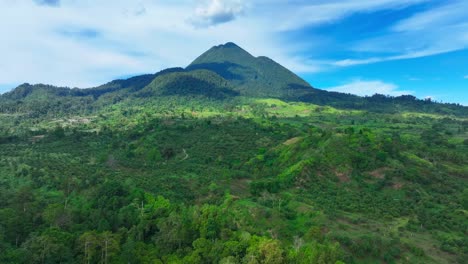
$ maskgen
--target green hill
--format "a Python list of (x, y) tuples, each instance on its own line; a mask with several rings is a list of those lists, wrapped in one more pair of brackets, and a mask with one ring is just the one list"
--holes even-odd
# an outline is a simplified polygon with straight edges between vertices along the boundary
[(468, 226), (468, 108), (452, 104), (439, 104), (409, 96), (391, 97), (380, 95), (365, 98), (315, 89), (268, 57), (254, 57), (233, 43), (213, 47), (186, 68), (175, 68), (83, 89), (24, 84), (0, 97), (0, 263), (299, 263), (465, 263), (468, 256), (467, 230)]
[(135, 95), (148, 97), (153, 96), (168, 96), (172, 95), (185, 96), (204, 96), (209, 98), (224, 99), (227, 97), (240, 95), (237, 91), (234, 91), (232, 87), (228, 82), (228, 81), (211, 71), (205, 70), (196, 70), (188, 72), (177, 72), (164, 74), (157, 77), (149, 84)]

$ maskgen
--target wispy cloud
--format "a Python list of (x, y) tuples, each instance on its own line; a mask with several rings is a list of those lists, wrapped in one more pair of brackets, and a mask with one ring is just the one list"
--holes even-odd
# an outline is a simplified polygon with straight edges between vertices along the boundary
[(60, 0), (32, 0), (39, 5), (55, 6), (59, 6), (60, 4)]
[(380, 53), (390, 53), (395, 55), (374, 57), (356, 60), (350, 59), (339, 60), (333, 64), (337, 66), (349, 66), (375, 63), (385, 61), (419, 58), (429, 56), (460, 50), (468, 48), (468, 23), (466, 19), (466, 12), (468, 5), (468, 1), (449, 1), (445, 4), (423, 12), (417, 13), (410, 17), (402, 20), (392, 26), (387, 34), (373, 38), (362, 40), (352, 45), (351, 50), (357, 52)]
[(244, 12), (245, 8), (245, 4), (240, 0), (211, 0), (206, 2), (203, 6), (196, 8), (195, 13), (189, 20), (189, 22), (198, 27), (214, 26), (219, 24), (226, 23), (235, 19)]
[(91, 39), (100, 37), (101, 33), (97, 30), (89, 28), (62, 28), (57, 31), (58, 34), (61, 34), (66, 37), (82, 39)]
[(346, 59), (333, 62), (329, 63), (333, 66), (345, 67), (359, 65), (363, 64), (367, 64), (379, 62), (380, 62), (386, 59), (383, 58), (370, 58), (366, 59)]
[(327, 90), (337, 92), (354, 94), (361, 96), (371, 96), (375, 94), (380, 94), (394, 96), (398, 96), (408, 94), (413, 94), (412, 91), (399, 90), (399, 87), (397, 85), (390, 83), (386, 83), (382, 81), (378, 80), (355, 80), (350, 83), (334, 87), (325, 88)]
[(322, 1), (318, 0), (306, 1), (293, 1), (295, 4), (284, 4), (290, 1), (274, 0), (260, 1), (265, 3), (264, 11), (269, 13), (274, 12), (273, 17), (278, 18), (271, 24), (279, 30), (283, 31), (297, 29), (306, 26), (323, 24), (324, 23), (330, 23), (357, 12), (371, 12), (386, 9), (400, 8), (414, 4), (429, 1), (427, 0), (365, 0), (361, 1), (349, 0), (336, 0)]
[(466, 75), (465, 74), (464, 79), (468, 79), (468, 75)]
[(391, 29), (398, 32), (403, 32), (424, 31), (429, 28), (450, 26), (466, 22), (466, 13), (465, 11), (468, 6), (468, 3), (465, 1), (453, 0), (455, 1), (450, 1), (445, 5), (424, 12), (418, 13), (395, 24)]

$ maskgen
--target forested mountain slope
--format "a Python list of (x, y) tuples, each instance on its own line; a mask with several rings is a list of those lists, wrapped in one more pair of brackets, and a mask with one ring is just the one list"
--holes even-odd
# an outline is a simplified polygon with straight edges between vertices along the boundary
[(123, 80), (117, 80), (91, 89), (74, 89), (25, 84), (0, 97), (0, 263), (464, 263), (468, 256), (467, 221), (468, 199), (468, 116), (466, 107), (422, 101), (410, 96), (391, 98), (379, 95), (367, 98), (328, 92), (313, 88), (291, 72), (267, 58), (255, 58), (231, 42), (211, 49), (186, 68), (176, 68)]
[(295, 98), (298, 98), (298, 93), (304, 90), (314, 90), (310, 85), (296, 75), (272, 60), (266, 57), (255, 57), (233, 43), (226, 43), (226, 44), (213, 47), (199, 57), (188, 66), (186, 70), (201, 69), (207, 69), (215, 72), (232, 82), (234, 86), (246, 96), (283, 98), (295, 94)]
[[(12, 113), (21, 112), (28, 112), (34, 115), (48, 113), (85, 111), (89, 113), (123, 100), (134, 100), (137, 105), (143, 96), (158, 96), (177, 95), (182, 97), (193, 96), (195, 90), (203, 91), (210, 90), (219, 92), (227, 87), (232, 91), (225, 95), (216, 94), (217, 99), (229, 99), (234, 95), (252, 98), (275, 98), (290, 102), (304, 102), (346, 109), (353, 109), (377, 112), (396, 113), (404, 111), (462, 116), (468, 115), (468, 107), (452, 104), (443, 104), (432, 102), (428, 100), (419, 100), (413, 96), (407, 95), (392, 97), (377, 94), (371, 97), (361, 97), (353, 95), (327, 91), (314, 88), (295, 74), (267, 57), (255, 57), (232, 42), (213, 47), (196, 59), (186, 68), (171, 68), (152, 74), (137, 76), (124, 80), (115, 80), (97, 87), (85, 89), (58, 87), (40, 84), (34, 85), (24, 84), (0, 96), (0, 111)], [(158, 90), (166, 90), (171, 92), (161, 93), (145, 93), (140, 90), (152, 90), (151, 86), (159, 86)], [(181, 76), (178, 81), (170, 82), (165, 81), (166, 78), (174, 78), (177, 74)], [(207, 88), (206, 83), (200, 81), (210, 78), (211, 88)], [(199, 96), (213, 96), (200, 92)], [(191, 91), (186, 93), (187, 85)], [(165, 89), (162, 85), (169, 85)]]

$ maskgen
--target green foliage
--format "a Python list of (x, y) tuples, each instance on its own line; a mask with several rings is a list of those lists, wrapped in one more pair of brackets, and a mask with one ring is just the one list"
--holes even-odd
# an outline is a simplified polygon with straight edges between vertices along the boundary
[(468, 253), (466, 238), (468, 201), (467, 107), (423, 102), (408, 96), (393, 98), (378, 96), (364, 98), (315, 90), (290, 72), (266, 58), (255, 58), (231, 43), (216, 48), (203, 55), (186, 69), (171, 69), (155, 74), (114, 81), (99, 87), (83, 90), (26, 84), (0, 97), (0, 263), (381, 263), (463, 263)]

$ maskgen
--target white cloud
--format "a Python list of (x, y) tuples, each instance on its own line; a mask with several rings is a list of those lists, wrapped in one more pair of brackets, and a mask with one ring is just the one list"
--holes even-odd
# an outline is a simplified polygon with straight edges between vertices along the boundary
[(244, 3), (240, 0), (211, 0), (206, 2), (205, 2), (203, 6), (196, 8), (195, 13), (191, 19), (189, 19), (189, 22), (198, 27), (203, 27), (216, 25), (228, 22), (233, 20), (244, 12), (245, 8)]
[[(372, 57), (359, 60), (347, 59), (334, 62), (319, 60), (300, 54), (320, 54), (320, 44), (312, 47), (300, 41), (292, 42), (282, 37), (282, 30), (294, 30), (309, 25), (316, 25), (335, 21), (357, 12), (370, 12), (378, 10), (399, 8), (427, 0), (332, 0), (328, 1), (318, 0), (303, 1), (263, 0), (252, 1), (238, 0), (177, 0), (141, 0), (137, 1), (111, 0), (78, 1), (73, 0), (0, 0), (0, 58), (0, 86), (25, 82), (84, 87), (94, 86), (118, 77), (134, 74), (155, 72), (168, 67), (184, 66), (210, 47), (222, 43), (233, 41), (255, 55), (266, 55), (295, 72), (308, 73), (322, 71), (331, 68), (373, 63), (386, 60), (424, 56), (453, 49), (468, 41), (468, 33), (455, 39), (439, 30), (434, 38), (420, 37), (423, 46), (406, 45), (401, 34), (410, 36), (411, 32), (394, 30), (398, 41), (392, 41), (388, 38), (366, 40), (355, 46), (355, 50), (387, 50), (403, 43), (403, 51), (398, 49), (392, 57)], [(453, 30), (465, 31), (461, 24), (443, 23)], [(323, 42), (319, 35), (316, 42)], [(432, 40), (435, 45), (426, 45)], [(423, 32), (428, 36), (432, 32)], [(191, 23), (199, 24), (196, 28)]]
[(447, 1), (444, 5), (419, 13), (398, 22), (391, 28), (392, 31), (386, 35), (374, 38), (362, 40), (353, 45), (352, 50), (358, 52), (385, 53), (392, 53), (396, 55), (381, 57), (375, 57), (358, 60), (350, 60), (349, 65), (346, 65), (346, 59), (334, 63), (338, 66), (346, 66), (373, 63), (385, 61), (408, 59), (430, 56), (463, 49), (468, 48), (468, 23), (466, 19), (466, 10), (468, 10), (468, 1)]
[[(210, 1), (204, 6), (199, 6), (191, 0), (170, 1), (166, 0), (153, 1), (149, 0), (134, 1), (116, 0), (75, 1), (71, 0), (51, 1), (61, 5), (53, 8), (28, 0), (16, 0), (14, 1), (0, 1), (0, 43), (0, 55), (2, 59), (0, 66), (0, 83), (3, 87), (25, 82), (34, 83), (46, 83), (54, 85), (74, 87), (86, 87), (95, 86), (119, 77), (137, 74), (156, 72), (168, 67), (185, 66), (203, 52), (212, 46), (231, 41), (235, 42), (254, 54), (268, 56), (295, 72), (316, 72), (321, 70), (321, 64), (313, 60), (293, 55), (296, 47), (279, 42), (271, 25), (270, 21), (252, 14), (239, 15), (250, 9), (240, 1)], [(194, 13), (207, 22), (222, 23), (222, 16), (230, 13), (239, 17), (229, 23), (224, 23), (211, 27), (194, 27), (186, 21), (194, 18)]]
[(334, 62), (331, 63), (332, 65), (341, 67), (345, 67), (357, 65), (373, 63), (379, 62), (383, 60), (382, 58), (370, 58), (368, 59), (357, 60), (353, 59), (347, 59), (341, 60)]
[(429, 28), (448, 26), (456, 24), (463, 23), (466, 21), (466, 13), (465, 11), (468, 6), (468, 3), (465, 1), (451, 1), (450, 4), (444, 5), (434, 9), (429, 10), (424, 12), (418, 13), (410, 17), (399, 22), (391, 28), (395, 31), (400, 32), (417, 31), (426, 30)]
[[(375, 38), (363, 39), (357, 42), (348, 44), (349, 51), (364, 54), (369, 53), (375, 55), (357, 59), (346, 58), (335, 61), (323, 62), (319, 69), (327, 69), (331, 67), (345, 67), (397, 60), (412, 59), (440, 54), (468, 48), (468, 24), (465, 12), (468, 8), (468, 1), (450, 1), (414, 15), (398, 22), (392, 27), (390, 33)], [(294, 5), (282, 7), (283, 14), (276, 14), (278, 22), (272, 22), (271, 27), (280, 30), (294, 30), (309, 25), (321, 25), (325, 23), (331, 23), (351, 14), (358, 13), (372, 12), (384, 9), (398, 9), (410, 5), (428, 1), (423, 0), (395, 1), (380, 0), (374, 1), (335, 1), (309, 1), (297, 10)], [(272, 11), (265, 7), (267, 13)], [(316, 53), (321, 53), (319, 47)], [(391, 55), (379, 55), (381, 54), (393, 54)]]
[[(229, 41), (233, 41), (249, 49), (262, 50), (267, 53), (260, 53), (275, 58), (288, 58), (284, 49), (277, 45), (263, 29), (250, 21), (239, 21), (235, 24), (229, 23), (219, 27), (197, 29), (185, 22), (196, 7), (189, 0), (184, 4), (176, 4), (172, 1), (144, 1), (106, 0), (84, 1), (62, 0), (58, 9), (38, 4), (30, 0), (0, 1), (0, 35), (3, 36), (0, 42), (0, 55), (2, 59), (0, 66), (0, 85), (24, 83), (47, 83), (75, 87), (87, 87), (97, 85), (117, 77), (135, 74), (155, 72), (168, 67), (185, 66), (203, 52), (212, 46)], [(17, 19), (23, 17), (28, 19)]]
[(464, 79), (468, 79), (468, 75), (466, 75), (465, 74)]
[(399, 90), (399, 88), (397, 85), (390, 83), (386, 83), (379, 80), (355, 80), (350, 83), (334, 87), (325, 88), (329, 91), (354, 94), (361, 96), (371, 96), (375, 94), (380, 94), (394, 96), (398, 96), (408, 94), (414, 94), (410, 91)]
[(399, 8), (413, 4), (429, 1), (427, 0), (345, 0), (335, 0), (323, 1), (319, 0), (303, 1), (292, 1), (295, 3), (286, 3), (291, 1), (275, 0), (264, 0), (260, 1), (265, 4), (262, 9), (266, 13), (270, 13), (275, 19), (271, 25), (282, 31), (296, 29), (309, 25), (314, 25), (333, 22), (356, 12), (370, 12), (379, 10)]
[[(330, 63), (331, 66), (345, 67), (383, 62), (388, 61), (411, 59), (435, 55), (463, 49), (468, 46), (468, 40), (466, 44), (455, 41), (451, 43), (436, 43), (440, 40), (429, 41), (424, 44), (427, 47), (411, 47), (413, 44), (407, 42), (419, 38), (415, 37), (405, 37), (403, 38), (394, 36), (392, 40), (390, 36), (387, 36), (380, 39), (369, 40), (365, 41), (366, 43), (358, 48), (353, 49), (356, 51), (363, 52), (402, 52), (402, 54), (384, 57), (374, 57), (363, 59), (347, 59), (335, 61)], [(393, 47), (404, 47), (407, 46), (406, 50), (398, 50)], [(390, 43), (393, 43), (391, 50), (384, 47)], [(414, 45), (420, 45), (420, 42)]]

